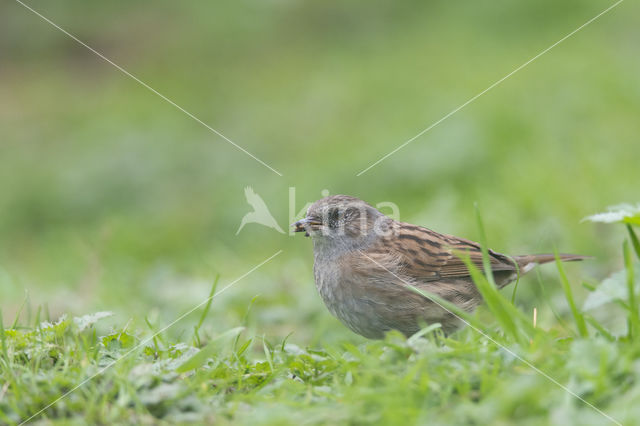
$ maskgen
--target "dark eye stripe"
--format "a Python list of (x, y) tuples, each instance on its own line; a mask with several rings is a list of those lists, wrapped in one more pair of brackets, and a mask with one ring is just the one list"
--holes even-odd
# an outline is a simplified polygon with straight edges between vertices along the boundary
[(439, 242), (431, 240), (432, 239), (418, 237), (414, 235), (410, 234), (402, 234), (398, 237), (401, 239), (410, 239), (416, 241), (419, 245), (423, 246), (426, 244), (431, 246), (435, 248), (439, 248), (442, 246)]

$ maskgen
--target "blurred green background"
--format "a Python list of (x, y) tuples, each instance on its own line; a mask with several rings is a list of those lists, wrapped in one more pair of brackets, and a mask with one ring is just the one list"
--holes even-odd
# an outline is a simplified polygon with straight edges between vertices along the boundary
[[(599, 280), (619, 267), (621, 234), (579, 220), (612, 204), (638, 201), (640, 111), (638, 3), (626, 1), (362, 176), (357, 173), (612, 4), (606, 1), (358, 2), (233, 1), (227, 2), (32, 1), (28, 4), (285, 175), (277, 176), (14, 1), (1, 2), (0, 9), (0, 299), (5, 323), (11, 322), (28, 292), (27, 311), (45, 305), (52, 316), (112, 310), (120, 324), (131, 318), (141, 324), (146, 315), (167, 322), (205, 298), (217, 273), (223, 287), (282, 248), (282, 254), (214, 299), (212, 324), (222, 329), (239, 324), (246, 315), (255, 332), (281, 338), (292, 332), (298, 345), (358, 338), (334, 320), (324, 308), (313, 285), (311, 242), (300, 235), (292, 237), (252, 223), (235, 236), (242, 216), (250, 210), (243, 193), (246, 185), (262, 196), (282, 228), (288, 225), (289, 187), (295, 187), (297, 211), (324, 191), (354, 195), (373, 203), (388, 201), (398, 204), (402, 220), (477, 240), (473, 204), (479, 202), (492, 249), (514, 254), (557, 250), (595, 255), (595, 260), (568, 269), (579, 294), (581, 280)], [(540, 289), (534, 275), (521, 282), (517, 300), (526, 310), (539, 305), (541, 323), (550, 316), (540, 304)], [(543, 268), (544, 284), (551, 294), (560, 290), (554, 267)], [(192, 327), (187, 319), (173, 328), (176, 334)], [(567, 305), (560, 295), (557, 310)]]

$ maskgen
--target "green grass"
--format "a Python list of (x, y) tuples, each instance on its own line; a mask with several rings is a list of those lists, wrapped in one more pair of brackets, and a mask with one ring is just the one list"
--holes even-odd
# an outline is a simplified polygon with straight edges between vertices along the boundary
[[(178, 340), (169, 335), (138, 328), (131, 324), (104, 326), (111, 314), (103, 313), (34, 324), (15, 322), (11, 328), (0, 327), (2, 342), (2, 385), (0, 403), (0, 421), (11, 425), (35, 416), (58, 424), (93, 422), (100, 423), (209, 422), (241, 424), (400, 423), (470, 424), (501, 423), (549, 424), (564, 420), (576, 424), (632, 424), (640, 415), (640, 371), (636, 368), (640, 347), (633, 331), (639, 326), (635, 295), (640, 284), (635, 278), (629, 243), (624, 242), (625, 278), (619, 284), (628, 290), (627, 298), (609, 301), (624, 305), (628, 323), (627, 331), (614, 337), (605, 325), (593, 318), (577, 333), (555, 328), (543, 330), (522, 322), (522, 313), (474, 268), (474, 277), (485, 298), (495, 299), (480, 316), (489, 319), (446, 338), (434, 324), (408, 340), (395, 331), (381, 341), (300, 347), (293, 336), (277, 342), (247, 332), (245, 323), (224, 331), (207, 322), (209, 311), (215, 308), (215, 300), (202, 308), (191, 335)], [(571, 310), (575, 319), (583, 317), (575, 303)], [(213, 301), (217, 280), (212, 287), (209, 301)], [(152, 331), (161, 325), (146, 321)], [(574, 303), (570, 293), (566, 293), (568, 304)]]

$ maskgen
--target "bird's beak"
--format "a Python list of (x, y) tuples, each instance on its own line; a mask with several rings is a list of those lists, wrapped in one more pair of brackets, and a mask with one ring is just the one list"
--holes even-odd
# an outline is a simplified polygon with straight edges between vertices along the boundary
[(308, 229), (313, 229), (314, 226), (319, 226), (323, 223), (314, 218), (306, 217), (290, 225), (294, 228), (294, 232), (305, 232), (305, 236), (309, 236)]

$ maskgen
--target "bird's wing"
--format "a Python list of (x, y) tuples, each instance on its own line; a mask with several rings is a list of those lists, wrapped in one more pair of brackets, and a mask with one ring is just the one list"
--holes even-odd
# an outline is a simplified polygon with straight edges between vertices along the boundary
[[(468, 240), (435, 232), (425, 228), (409, 224), (401, 223), (392, 235), (380, 239), (363, 253), (371, 259), (380, 262), (380, 266), (397, 265), (393, 271), (420, 281), (432, 281), (451, 278), (462, 278), (469, 277), (470, 273), (465, 263), (458, 255), (468, 256), (472, 263), (480, 269), (483, 269), (482, 251), (479, 244)], [(505, 255), (489, 250), (489, 256), (491, 267), (494, 272), (516, 270), (514, 263)]]

